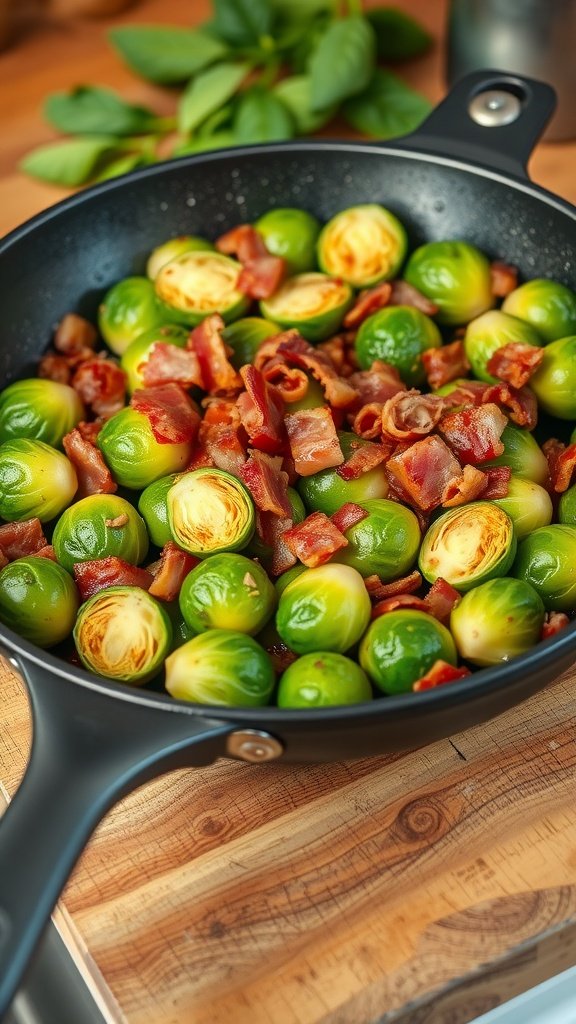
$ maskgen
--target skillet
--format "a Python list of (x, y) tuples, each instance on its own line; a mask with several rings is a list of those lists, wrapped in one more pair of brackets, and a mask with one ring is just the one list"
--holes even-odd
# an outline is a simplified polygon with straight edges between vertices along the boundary
[[(94, 320), (100, 296), (118, 279), (142, 271), (149, 251), (172, 235), (192, 233), (213, 237), (276, 206), (301, 206), (325, 221), (340, 209), (362, 202), (379, 202), (393, 210), (408, 229), (411, 247), (431, 239), (462, 238), (474, 243), (488, 255), (517, 265), (523, 278), (546, 276), (576, 287), (576, 209), (530, 182), (524, 166), (554, 107), (554, 91), (544, 83), (496, 72), (477, 72), (460, 81), (416, 133), (387, 145), (357, 142), (301, 141), (243, 148), (184, 158), (104, 183), (58, 204), (17, 229), (0, 244), (0, 300), (6, 332), (0, 346), (0, 372), (4, 383), (32, 373), (57, 321), (70, 309)], [(112, 804), (144, 780), (177, 767), (206, 764), (223, 755), (260, 763), (280, 757), (290, 761), (317, 761), (363, 757), (424, 745), (493, 717), (544, 687), (576, 660), (576, 622), (510, 663), (482, 670), (451, 686), (355, 706), (308, 711), (226, 709), (189, 705), (164, 695), (117, 684), (71, 666), (0, 626), (0, 649), (27, 682), (33, 718), (33, 745), (29, 766), (17, 795), (0, 824), (0, 1016), (5, 1012), (30, 960), (51, 911), (90, 833)]]

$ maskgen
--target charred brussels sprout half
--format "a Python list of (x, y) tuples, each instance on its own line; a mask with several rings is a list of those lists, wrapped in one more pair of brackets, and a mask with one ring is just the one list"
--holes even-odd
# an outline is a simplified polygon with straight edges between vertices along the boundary
[(353, 302), (353, 294), (350, 286), (340, 279), (316, 271), (297, 275), (287, 279), (269, 299), (261, 301), (260, 308), (263, 316), (284, 328), (295, 327), (308, 340), (312, 342), (322, 340), (337, 332), (342, 323), (344, 317)]
[(492, 292), (490, 266), (488, 259), (479, 249), (464, 241), (455, 240), (429, 242), (416, 249), (408, 259), (404, 275), (405, 279), (416, 288), (438, 307), (437, 322), (449, 325), (458, 325), (466, 323), (493, 307), (495, 302)]
[[(558, 508), (558, 516), (560, 523), (568, 525), (576, 526), (576, 484), (573, 484), (570, 488), (561, 495)], [(537, 524), (540, 525), (548, 525), (546, 524)]]
[[(368, 499), (386, 498), (389, 488), (384, 465), (382, 464), (350, 481), (343, 480), (334, 468), (322, 470), (308, 477), (301, 477), (298, 483), (298, 490), (307, 508), (312, 511), (321, 511), (329, 516), (333, 514), (346, 502), (363, 502)], [(351, 432), (340, 431), (338, 435), (344, 458), (348, 459), (356, 448), (368, 443)]]
[(468, 323), (464, 340), (464, 348), (474, 376), (481, 380), (491, 383), (498, 383), (498, 379), (488, 372), (487, 365), (490, 359), (499, 348), (510, 343), (519, 343), (541, 348), (541, 340), (535, 330), (527, 323), (515, 317), (497, 310), (490, 310)]
[(354, 567), (364, 578), (376, 573), (384, 583), (399, 578), (411, 569), (416, 559), (421, 537), (418, 520), (412, 511), (397, 502), (376, 498), (357, 503), (369, 513), (367, 517), (345, 531), (348, 547), (339, 550), (332, 560)]
[(440, 659), (454, 666), (457, 662), (457, 653), (453, 638), (447, 628), (429, 614), (419, 611), (406, 609), (384, 614), (373, 621), (361, 642), (359, 658), (362, 667), (376, 686), (385, 693), (390, 695), (411, 692), (414, 683), (430, 669), (436, 660)]
[(259, 707), (268, 703), (274, 686), (275, 676), (272, 663), (267, 653), (253, 638), (243, 633), (228, 630), (212, 629), (195, 637), (172, 653), (166, 660), (166, 689), (176, 699), (202, 704), (236, 707)]
[(266, 212), (254, 225), (263, 238), (267, 249), (272, 254), (285, 259), (289, 274), (295, 274), (310, 271), (316, 267), (316, 243), (320, 230), (320, 224), (315, 217), (303, 210), (295, 208), (279, 208)]
[(248, 544), (254, 532), (255, 520), (254, 504), (248, 491), (240, 481), (227, 472), (210, 468), (202, 468), (182, 475), (169, 490), (167, 495), (168, 517), (172, 538), (183, 549), (200, 558), (226, 551), (238, 551)]
[(74, 631), (74, 638), (79, 656), (84, 666), (91, 671), (105, 677), (137, 685), (147, 682), (160, 670), (165, 658), (171, 650), (173, 637), (170, 617), (160, 603), (140, 587), (118, 586), (105, 589), (90, 598), (80, 609)]
[(138, 502), (138, 509), (146, 525), (151, 540), (157, 547), (161, 548), (168, 542), (173, 540), (168, 521), (167, 493), (178, 477), (178, 474), (174, 473), (163, 477), (149, 485), (143, 490)]
[(43, 648), (49, 648), (61, 642), (72, 632), (79, 603), (78, 593), (72, 577), (59, 565), (48, 558), (29, 556), (17, 560), (7, 565), (0, 573), (0, 621), (28, 641)]
[(217, 252), (192, 251), (184, 253), (162, 266), (158, 272), (154, 285), (157, 295), (167, 307), (171, 309), (180, 322), (195, 326), (210, 314), (219, 313), (226, 322), (241, 317), (251, 302), (237, 287), (242, 265), (229, 257)]
[(356, 288), (363, 288), (396, 276), (404, 260), (407, 250), (407, 234), (402, 224), (390, 211), (376, 204), (367, 204), (351, 207), (335, 215), (324, 227), (318, 240), (318, 263), (325, 272), (343, 279)]
[(98, 323), (101, 334), (110, 349), (117, 355), (121, 356), (131, 343), (139, 336), (171, 318), (158, 300), (153, 283), (146, 277), (133, 276), (121, 280), (107, 292), (99, 308)]
[(556, 281), (545, 279), (534, 279), (521, 285), (505, 297), (502, 307), (503, 311), (530, 323), (545, 343), (557, 340), (576, 333), (576, 294), (571, 289)]
[(491, 502), (472, 502), (444, 513), (431, 524), (423, 539), (419, 557), (419, 569), (431, 584), (440, 576), (455, 588), (463, 592), (496, 576), (504, 576), (510, 568), (514, 559), (517, 545), (511, 518), (502, 508)]
[(279, 635), (290, 649), (300, 654), (317, 651), (345, 652), (360, 639), (370, 620), (371, 602), (362, 578), (357, 571), (348, 566), (329, 564), (311, 568), (300, 575), (287, 586), (280, 597), (276, 620)]
[(130, 395), (137, 389), (144, 387), (143, 370), (156, 344), (161, 343), (174, 345), (182, 349), (186, 348), (189, 332), (185, 326), (162, 324), (145, 332), (132, 341), (124, 351), (121, 358), (120, 364), (127, 376), (127, 384)]
[(234, 351), (230, 359), (233, 366), (237, 369), (246, 364), (252, 363), (259, 348), (266, 339), (279, 333), (280, 329), (277, 325), (268, 320), (257, 317), (248, 317), (236, 321), (227, 326), (222, 332), (222, 336), (225, 342)]
[(56, 524), (52, 541), (58, 562), (71, 572), (75, 563), (116, 556), (131, 564), (139, 565), (146, 556), (148, 549), (148, 537), (144, 522), (132, 505), (120, 496), (108, 494), (95, 494), (82, 499), (66, 509)]
[(182, 586), (179, 600), (182, 613), (186, 622), (197, 634), (213, 628), (225, 629), (255, 635), (262, 629), (275, 610), (277, 598), (273, 585), (261, 566), (243, 555), (232, 553), (223, 553), (207, 557), (187, 575)]
[(9, 522), (26, 520), (37, 516), (44, 524), (59, 515), (73, 499), (78, 486), (77, 476), (73, 465), (65, 455), (40, 440), (17, 439), (0, 444), (0, 516)]
[(86, 415), (82, 401), (73, 387), (47, 379), (33, 378), (14, 382), (0, 393), (0, 444), (9, 440), (26, 438), (41, 441), (54, 447), (60, 447), (63, 437), (73, 429)]
[(542, 410), (561, 419), (576, 420), (576, 334), (552, 342), (545, 347), (542, 361), (530, 380), (530, 386), (535, 393)]
[(147, 276), (154, 282), (161, 268), (167, 263), (179, 256), (194, 251), (215, 251), (212, 243), (206, 239), (196, 236), (185, 235), (170, 239), (156, 247), (149, 256), (146, 267)]
[(359, 329), (355, 344), (356, 353), (361, 369), (369, 369), (376, 359), (393, 365), (398, 371), (404, 383), (410, 387), (415, 387), (424, 382), (425, 374), (421, 356), (424, 350), (441, 347), (442, 341), (438, 327), (428, 316), (414, 307), (398, 305), (386, 307), (366, 319)]
[(184, 469), (190, 461), (193, 445), (187, 442), (179, 443), (159, 443), (154, 436), (150, 423), (146, 415), (129, 407), (125, 407), (106, 421), (99, 433), (96, 442), (116, 481), (123, 487), (139, 490), (146, 487), (163, 476)]
[(534, 589), (526, 582), (512, 578), (502, 577), (484, 583), (465, 594), (451, 613), (450, 628), (460, 656), (475, 665), (488, 666), (507, 661), (533, 647), (539, 640), (544, 619), (545, 611), (542, 601)]
[(513, 575), (531, 585), (541, 597), (546, 609), (568, 612), (576, 612), (576, 526), (564, 524), (551, 524), (538, 529), (519, 543), (517, 557), (513, 567)]
[(508, 466), (514, 475), (521, 478), (531, 480), (541, 485), (546, 483), (549, 473), (548, 464), (544, 453), (531, 433), (525, 429), (508, 423), (503, 430), (500, 440), (504, 445), (504, 451), (501, 455), (480, 464), (480, 469), (496, 466)]
[(553, 516), (553, 507), (549, 493), (545, 488), (531, 480), (511, 476), (508, 485), (508, 492), (505, 497), (492, 499), (493, 503), (503, 509), (510, 517), (513, 523), (516, 539), (519, 541), (536, 529), (549, 524)]
[(332, 652), (317, 652), (304, 655), (287, 668), (281, 677), (278, 689), (277, 702), (279, 707), (288, 708), (309, 708), (355, 704), (372, 699), (372, 688), (365, 673), (356, 662), (340, 654)]

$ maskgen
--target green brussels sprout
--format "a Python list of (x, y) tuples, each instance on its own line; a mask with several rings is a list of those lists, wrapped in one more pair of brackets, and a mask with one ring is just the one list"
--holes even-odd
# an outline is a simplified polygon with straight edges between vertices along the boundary
[(275, 589), (266, 573), (259, 564), (240, 554), (228, 552), (209, 556), (192, 569), (183, 582), (179, 598), (180, 608), (186, 622), (196, 633), (216, 628), (246, 633), (253, 636), (261, 630), (274, 612), (277, 601)]
[(56, 448), (61, 446), (63, 437), (73, 429), (86, 415), (84, 406), (75, 388), (47, 379), (33, 378), (14, 382), (0, 393), (0, 444), (9, 440), (26, 438), (41, 441)]
[(414, 683), (430, 669), (436, 660), (443, 660), (455, 666), (457, 662), (457, 653), (453, 638), (447, 628), (429, 614), (420, 611), (404, 609), (384, 614), (375, 619), (369, 627), (360, 644), (359, 659), (361, 666), (375, 685), (386, 694), (391, 695), (411, 692)]
[(81, 606), (74, 631), (74, 638), (79, 657), (86, 669), (103, 676), (139, 686), (150, 680), (159, 670), (172, 647), (172, 627), (169, 615), (158, 601), (140, 587), (116, 586), (99, 591)]
[(421, 357), (424, 350), (441, 347), (442, 341), (440, 332), (434, 321), (418, 309), (411, 306), (396, 305), (383, 308), (366, 319), (359, 329), (355, 343), (356, 353), (361, 369), (369, 369), (375, 360), (380, 360), (395, 366), (406, 386), (416, 387), (425, 381), (425, 372)]
[[(311, 511), (322, 511), (328, 516), (332, 515), (346, 502), (362, 503), (368, 499), (385, 498), (390, 491), (384, 465), (382, 464), (352, 480), (345, 480), (337, 473), (335, 468), (322, 470), (307, 477), (299, 478), (298, 490), (307, 508)], [(344, 458), (348, 459), (356, 448), (368, 443), (351, 432), (339, 431), (338, 435)]]
[(149, 256), (146, 267), (147, 276), (154, 281), (162, 267), (173, 259), (183, 254), (193, 251), (214, 251), (214, 245), (206, 239), (196, 236), (185, 235), (170, 239), (156, 247)]
[(553, 507), (549, 493), (545, 488), (531, 480), (512, 475), (508, 485), (508, 494), (504, 497), (491, 499), (494, 503), (504, 510), (510, 517), (513, 523), (516, 539), (519, 541), (536, 529), (549, 524), (553, 516)]
[(306, 211), (295, 208), (279, 208), (268, 211), (253, 225), (262, 236), (269, 252), (286, 260), (288, 272), (292, 275), (314, 270), (316, 266), (316, 242), (321, 229), (317, 219)]
[(197, 633), (186, 622), (181, 612), (178, 599), (170, 602), (162, 602), (162, 605), (168, 614), (171, 622), (173, 635), (172, 642), (172, 650), (173, 650), (192, 639)]
[(338, 653), (330, 652), (315, 652), (304, 655), (287, 668), (281, 677), (278, 688), (277, 701), (279, 707), (288, 708), (309, 708), (355, 704), (372, 699), (372, 688), (365, 673), (356, 662)]
[(166, 307), (171, 309), (177, 320), (194, 327), (210, 314), (219, 313), (226, 322), (241, 317), (250, 305), (250, 299), (238, 290), (237, 284), (242, 268), (236, 260), (217, 252), (194, 251), (184, 253), (165, 264), (159, 270), (154, 283), (156, 294)]
[(131, 343), (142, 334), (161, 324), (165, 320), (175, 318), (169, 316), (158, 299), (152, 282), (146, 277), (132, 276), (117, 282), (106, 294), (99, 308), (98, 323), (101, 334), (110, 349), (117, 355), (121, 356)]
[(388, 209), (376, 204), (365, 204), (351, 207), (335, 215), (324, 227), (318, 240), (318, 261), (322, 270), (346, 281), (354, 287), (363, 288), (396, 276), (404, 260), (407, 250), (407, 234), (402, 224)]
[(576, 334), (551, 342), (545, 347), (542, 361), (530, 380), (530, 386), (535, 393), (542, 410), (561, 419), (576, 420)]
[(144, 522), (132, 505), (122, 497), (112, 494), (95, 494), (83, 498), (65, 510), (55, 525), (52, 541), (58, 562), (71, 573), (76, 563), (116, 556), (131, 564), (139, 565), (146, 556), (148, 549), (148, 537)]
[(276, 580), (274, 584), (278, 600), (279, 599), (288, 585), (294, 580), (307, 571), (306, 566), (301, 564), (297, 564), (280, 575)]
[(251, 637), (243, 633), (228, 630), (212, 629), (195, 637), (172, 653), (166, 660), (166, 689), (174, 698), (201, 704), (238, 707), (259, 707), (268, 703), (274, 687), (275, 675), (272, 663), (266, 651)]
[(370, 621), (371, 603), (361, 575), (350, 566), (326, 564), (303, 572), (287, 586), (280, 597), (276, 620), (276, 626), (281, 638), (290, 649), (300, 654), (317, 651), (332, 651), (343, 653), (359, 640)]
[(130, 394), (140, 388), (144, 387), (142, 369), (150, 357), (155, 346), (158, 342), (174, 345), (182, 349), (186, 348), (189, 332), (188, 328), (174, 324), (159, 324), (158, 326), (146, 331), (133, 340), (123, 352), (120, 362), (121, 367), (127, 375), (127, 387)]
[(278, 324), (281, 329), (292, 327), (297, 328), (304, 337), (311, 342), (320, 341), (336, 333), (353, 301), (353, 292), (349, 285), (340, 279), (317, 272), (307, 272), (287, 279), (271, 297), (260, 302), (260, 309), (264, 317)]
[(520, 542), (516, 559), (512, 571), (513, 575), (531, 585), (540, 596), (547, 610), (570, 612), (576, 611), (576, 526), (564, 524), (552, 524), (539, 528)]
[(332, 561), (352, 566), (365, 578), (376, 573), (384, 583), (400, 577), (411, 569), (416, 559), (421, 537), (418, 520), (411, 510), (395, 501), (376, 498), (357, 503), (369, 513), (367, 517), (345, 531), (348, 547), (338, 550)]
[(532, 586), (522, 580), (506, 577), (500, 577), (484, 583), (466, 593), (452, 611), (450, 619), (450, 628), (460, 655), (474, 665), (487, 666), (505, 662), (529, 649), (539, 641), (545, 614), (544, 604)]
[(491, 310), (472, 320), (467, 326), (464, 341), (465, 352), (475, 377), (490, 383), (498, 383), (498, 379), (488, 372), (487, 365), (490, 359), (497, 349), (509, 343), (519, 343), (541, 347), (541, 340), (535, 330), (527, 323), (515, 317), (497, 310)]
[(211, 468), (201, 468), (181, 475), (168, 491), (167, 498), (169, 524), (173, 540), (186, 551), (200, 558), (226, 551), (237, 551), (247, 546), (254, 532), (255, 522), (255, 509), (250, 493), (238, 479), (224, 471)]
[(130, 407), (125, 407), (108, 419), (97, 436), (96, 443), (115, 479), (121, 486), (132, 489), (142, 489), (165, 475), (183, 470), (189, 463), (194, 445), (190, 442), (172, 443), (160, 443), (156, 440), (148, 416)]
[(494, 577), (506, 575), (515, 557), (517, 545), (512, 519), (500, 506), (488, 501), (478, 501), (450, 509), (431, 523), (423, 539), (419, 557), (419, 568), (426, 579), (432, 583), (440, 576), (456, 589), (463, 592)]
[(528, 322), (538, 333), (545, 343), (576, 334), (576, 294), (571, 289), (556, 281), (545, 279), (533, 279), (521, 285), (506, 296), (502, 306), (503, 311)]
[[(560, 496), (558, 508), (558, 516), (559, 522), (563, 524), (576, 526), (576, 484), (574, 484)], [(548, 525), (546, 524), (537, 524), (540, 525)]]
[(549, 475), (548, 463), (542, 450), (530, 432), (523, 428), (508, 423), (503, 431), (500, 439), (504, 446), (504, 453), (480, 464), (479, 468), (483, 469), (495, 466), (508, 466), (511, 470), (513, 475), (525, 479), (531, 480), (541, 485), (545, 484)]
[(268, 338), (278, 334), (281, 330), (277, 325), (265, 319), (257, 317), (245, 317), (230, 324), (222, 331), (222, 336), (226, 344), (232, 348), (233, 352), (230, 358), (230, 362), (237, 369), (244, 365), (252, 363), (257, 352), (263, 342)]
[(490, 266), (487, 257), (474, 246), (462, 240), (428, 242), (415, 250), (408, 259), (404, 274), (404, 278), (438, 307), (437, 322), (449, 325), (460, 325), (468, 322), (494, 306), (495, 300), (492, 292)]
[(167, 493), (178, 477), (178, 473), (172, 473), (157, 480), (150, 484), (143, 490), (138, 502), (138, 510), (146, 525), (150, 539), (157, 547), (162, 548), (168, 542), (173, 540), (168, 520)]
[(0, 621), (28, 641), (43, 648), (49, 648), (61, 642), (72, 632), (79, 603), (78, 591), (72, 578), (62, 567), (48, 558), (30, 556), (18, 559), (8, 564), (0, 573)]
[(36, 517), (44, 523), (58, 516), (72, 500), (79, 485), (74, 467), (66, 456), (49, 445), (39, 440), (16, 439), (0, 445), (0, 516), (9, 522), (22, 521)]

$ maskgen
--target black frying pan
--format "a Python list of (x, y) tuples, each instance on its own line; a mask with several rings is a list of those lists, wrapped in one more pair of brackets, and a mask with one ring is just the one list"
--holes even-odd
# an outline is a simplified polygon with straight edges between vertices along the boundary
[[(53, 325), (70, 309), (93, 319), (101, 293), (119, 278), (142, 271), (148, 251), (171, 235), (193, 232), (213, 237), (241, 221), (252, 221), (273, 206), (302, 206), (324, 220), (343, 207), (372, 200), (391, 208), (408, 228), (412, 246), (430, 239), (465, 238), (492, 256), (516, 264), (524, 277), (548, 276), (575, 287), (576, 209), (530, 183), (524, 166), (554, 107), (553, 91), (545, 84), (496, 73), (476, 73), (461, 82), (415, 134), (391, 145), (326, 142), (284, 143), (187, 158), (97, 186), (45, 212), (10, 235), (0, 247), (0, 307), (4, 316), (0, 364), (5, 382), (28, 373), (48, 343)], [(462, 682), (422, 693), (382, 699), (368, 705), (298, 712), (195, 707), (158, 694), (122, 686), (74, 668), (0, 627), (5, 653), (26, 680), (32, 704), (34, 731), (31, 762), (16, 798), (0, 824), (0, 1016), (5, 1011), (64, 883), (92, 830), (111, 805), (144, 780), (177, 766), (207, 764), (222, 755), (260, 762), (281, 756), (288, 761), (313, 761), (361, 757), (427, 744), (494, 716), (538, 691), (576, 660), (576, 623), (509, 664), (482, 670)], [(478, 126), (469, 115), (469, 102), (488, 89), (502, 90), (509, 105), (519, 101), (519, 117), (504, 127)]]

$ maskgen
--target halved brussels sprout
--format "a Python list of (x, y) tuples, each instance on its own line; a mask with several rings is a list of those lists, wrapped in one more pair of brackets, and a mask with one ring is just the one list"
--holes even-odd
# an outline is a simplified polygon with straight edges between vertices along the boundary
[(460, 655), (472, 664), (486, 666), (505, 662), (529, 649), (539, 641), (545, 614), (544, 606), (537, 592), (525, 581), (507, 577), (501, 577), (484, 583), (465, 594), (451, 613), (450, 628)]
[(424, 350), (441, 347), (442, 341), (441, 334), (436, 324), (424, 313), (412, 306), (395, 305), (386, 307), (367, 318), (361, 326), (356, 337), (355, 348), (361, 369), (369, 369), (376, 359), (395, 366), (407, 387), (416, 387), (425, 381), (425, 372), (421, 357)]
[(542, 361), (530, 380), (530, 386), (537, 396), (539, 406), (546, 412), (561, 419), (576, 420), (576, 334), (551, 342), (545, 347)]
[(501, 455), (480, 464), (479, 468), (483, 469), (495, 466), (508, 466), (511, 470), (513, 475), (525, 479), (531, 480), (541, 485), (545, 484), (549, 475), (548, 463), (542, 450), (531, 433), (525, 429), (508, 423), (503, 431), (500, 439), (504, 446), (504, 451)]
[(121, 367), (127, 375), (127, 386), (130, 394), (144, 386), (142, 368), (148, 360), (155, 346), (159, 342), (173, 345), (185, 349), (190, 332), (186, 327), (174, 324), (160, 324), (150, 330), (146, 331), (129, 344), (123, 353), (120, 362)]
[(178, 477), (178, 473), (172, 473), (159, 479), (150, 484), (143, 490), (138, 502), (138, 510), (145, 522), (150, 538), (155, 545), (160, 548), (173, 539), (170, 529), (168, 519), (167, 493)]
[(78, 591), (71, 576), (59, 565), (48, 558), (31, 556), (17, 559), (4, 567), (0, 573), (0, 621), (28, 641), (43, 648), (49, 648), (61, 642), (72, 632), (79, 603)]
[(262, 236), (269, 252), (286, 260), (288, 272), (294, 274), (310, 271), (316, 268), (316, 243), (320, 230), (320, 224), (316, 218), (306, 211), (295, 208), (278, 208), (269, 211), (257, 220), (254, 226)]
[(370, 683), (365, 673), (356, 662), (340, 654), (331, 652), (306, 653), (286, 669), (280, 679), (277, 697), (278, 706), (285, 708), (307, 708), (346, 705), (372, 700), (373, 695)]
[(179, 321), (194, 327), (210, 314), (219, 313), (226, 322), (241, 317), (250, 305), (250, 299), (237, 289), (238, 281), (242, 267), (236, 260), (217, 252), (192, 251), (182, 254), (160, 268), (154, 283), (157, 296), (176, 314)]
[(245, 317), (230, 324), (222, 331), (222, 336), (226, 344), (232, 348), (233, 352), (230, 358), (232, 365), (237, 369), (244, 365), (252, 363), (257, 352), (264, 340), (280, 333), (280, 327), (268, 320), (257, 317)]
[(183, 235), (168, 240), (156, 247), (149, 256), (146, 267), (147, 276), (154, 281), (162, 267), (173, 259), (183, 254), (193, 251), (214, 251), (214, 245), (207, 239), (197, 236)]
[(130, 407), (125, 407), (107, 420), (97, 436), (96, 442), (104, 457), (116, 481), (123, 487), (139, 490), (145, 488), (150, 484), (164, 476), (184, 469), (189, 462), (192, 454), (193, 444), (189, 442), (175, 443), (160, 443), (156, 440), (148, 416)]
[(0, 445), (8, 440), (25, 438), (42, 441), (54, 447), (60, 447), (63, 437), (73, 429), (86, 415), (82, 401), (73, 387), (47, 379), (33, 378), (14, 382), (0, 393)]
[(520, 542), (516, 559), (512, 571), (514, 576), (530, 584), (538, 593), (547, 609), (568, 612), (576, 612), (576, 526), (564, 524), (552, 524), (539, 528)]
[(420, 611), (404, 609), (381, 615), (372, 622), (360, 644), (359, 659), (362, 667), (376, 686), (385, 693), (390, 695), (411, 692), (413, 684), (429, 670), (437, 659), (441, 659), (455, 666), (457, 662), (457, 653), (453, 638), (447, 628), (431, 615)]
[(228, 630), (213, 629), (195, 637), (172, 653), (166, 660), (166, 689), (174, 698), (201, 704), (238, 707), (259, 707), (268, 703), (274, 686), (275, 675), (272, 663), (266, 651), (251, 637), (245, 634)]
[(167, 493), (168, 519), (173, 540), (185, 550), (200, 558), (222, 552), (240, 550), (248, 544), (253, 534), (255, 525), (255, 509), (250, 493), (238, 479), (224, 471), (211, 468), (202, 468), (181, 475)]
[(17, 439), (0, 444), (0, 517), (10, 522), (21, 521), (36, 517), (44, 523), (58, 516), (72, 500), (79, 485), (74, 467), (66, 456), (41, 440)]
[(243, 632), (253, 636), (261, 630), (274, 612), (277, 601), (275, 589), (266, 573), (259, 564), (242, 555), (228, 552), (209, 556), (193, 569), (184, 580), (179, 597), (180, 608), (187, 624), (197, 633), (216, 628)]
[(576, 334), (576, 294), (571, 289), (556, 281), (545, 279), (533, 279), (521, 285), (506, 296), (502, 306), (503, 311), (530, 323), (545, 343)]
[(487, 363), (498, 348), (510, 343), (519, 343), (541, 347), (541, 340), (535, 330), (526, 322), (498, 310), (491, 310), (472, 320), (467, 326), (464, 341), (464, 349), (471, 366), (474, 376), (481, 380), (491, 383), (498, 383), (498, 379), (488, 372)]
[(103, 338), (112, 352), (120, 356), (137, 337), (157, 326), (167, 319), (174, 319), (167, 315), (158, 299), (152, 282), (146, 277), (132, 276), (117, 282), (106, 294), (99, 308), (98, 325)]
[(65, 510), (55, 525), (52, 541), (58, 562), (71, 573), (75, 564), (111, 556), (116, 556), (131, 564), (139, 565), (146, 556), (148, 549), (148, 537), (144, 522), (132, 505), (122, 497), (112, 494), (95, 494), (83, 498)]
[(404, 278), (438, 307), (437, 322), (449, 325), (457, 325), (467, 323), (495, 305), (495, 299), (492, 293), (490, 265), (485, 255), (472, 244), (459, 240), (429, 242), (416, 249), (409, 258), (404, 273)]
[(376, 573), (384, 583), (400, 577), (411, 569), (416, 559), (421, 537), (418, 520), (411, 510), (395, 501), (376, 498), (357, 503), (369, 513), (367, 517), (345, 531), (348, 547), (339, 550), (332, 561), (352, 566), (365, 578)]
[(282, 329), (292, 327), (297, 328), (306, 339), (313, 342), (322, 340), (337, 332), (353, 300), (352, 288), (343, 281), (318, 272), (307, 272), (287, 279), (271, 297), (260, 302), (260, 308), (263, 316), (279, 325)]
[(553, 515), (553, 507), (549, 493), (545, 488), (531, 480), (521, 478), (513, 475), (509, 481), (506, 497), (490, 499), (509, 515), (513, 523), (515, 535), (518, 541), (528, 535), (534, 530), (551, 522)]
[(426, 579), (432, 583), (440, 576), (461, 592), (497, 576), (504, 576), (511, 566), (516, 553), (517, 543), (511, 518), (500, 506), (488, 501), (471, 503), (451, 509), (432, 522), (423, 538), (419, 558), (419, 568)]
[[(576, 526), (576, 484), (574, 484), (561, 495), (558, 507), (558, 518), (561, 523), (569, 525)], [(540, 525), (547, 525), (545, 524), (537, 524)]]
[(356, 288), (368, 287), (379, 281), (390, 279), (396, 276), (404, 260), (407, 249), (407, 234), (401, 222), (388, 209), (376, 204), (366, 204), (351, 207), (335, 215), (324, 227), (318, 240), (318, 261), (322, 270), (346, 281)]
[(170, 617), (160, 603), (140, 587), (116, 586), (102, 590), (85, 602), (80, 609), (74, 631), (74, 638), (80, 659), (87, 669), (102, 676), (137, 685), (147, 682), (158, 672), (172, 647), (172, 628)]
[(371, 602), (361, 575), (350, 566), (326, 564), (303, 572), (287, 586), (280, 597), (276, 620), (277, 629), (282, 639), (290, 649), (301, 654), (317, 651), (332, 651), (343, 653), (351, 647), (360, 639), (370, 620)]
[[(340, 477), (334, 468), (322, 470), (308, 477), (301, 477), (297, 486), (307, 508), (311, 511), (321, 511), (329, 516), (333, 514), (346, 502), (362, 503), (369, 499), (386, 498), (389, 487), (384, 465), (382, 464), (354, 479), (347, 481)], [(344, 458), (348, 459), (356, 448), (367, 443), (352, 432), (339, 431), (338, 435)]]

